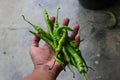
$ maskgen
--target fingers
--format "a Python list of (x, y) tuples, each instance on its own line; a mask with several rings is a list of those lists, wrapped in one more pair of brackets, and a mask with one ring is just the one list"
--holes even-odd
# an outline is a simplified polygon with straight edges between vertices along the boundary
[(69, 23), (69, 18), (64, 18), (62, 25), (66, 25), (66, 27)]
[(70, 38), (74, 40), (76, 35), (78, 34), (79, 26), (80, 25), (76, 24), (73, 26), (73, 30), (70, 36)]
[(35, 36), (32, 38), (31, 45), (31, 47), (39, 47), (39, 44), (40, 38), (39, 38)]
[(80, 41), (80, 35), (78, 33), (75, 37), (75, 43), (77, 47), (79, 47)]
[(51, 18), (50, 16), (50, 20), (53, 24), (55, 21), (55, 17), (53, 15)]
[(79, 47), (80, 41), (80, 35), (78, 33), (79, 29), (79, 25), (77, 24), (76, 23), (73, 27), (73, 31), (70, 36), (71, 39), (75, 40), (75, 43), (77, 47)]
[[(64, 25), (68, 25), (69, 23), (69, 18), (64, 18), (62, 25), (63, 24)], [(50, 16), (50, 20), (53, 24), (55, 21), (55, 17), (53, 15), (51, 18)]]
[[(80, 35), (78, 34), (79, 26), (78, 24), (75, 24), (73, 28), (73, 33), (72, 31), (70, 38), (71, 36), (71, 39), (75, 40), (75, 43), (77, 47), (79, 47), (80, 41)], [(64, 18), (63, 22), (64, 23), (62, 24), (67, 26), (69, 23), (69, 18)]]

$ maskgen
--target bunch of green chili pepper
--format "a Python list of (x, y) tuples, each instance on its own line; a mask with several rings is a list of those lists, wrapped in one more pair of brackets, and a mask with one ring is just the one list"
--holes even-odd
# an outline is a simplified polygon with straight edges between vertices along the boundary
[[(90, 67), (87, 65), (81, 54), (81, 52), (77, 46), (75, 44), (75, 40), (70, 39), (70, 37), (68, 35), (68, 31), (73, 31), (70, 27), (66, 26), (62, 26), (64, 25), (60, 26), (58, 23), (58, 16), (59, 10), (60, 8), (57, 9), (56, 19), (55, 20), (54, 27), (52, 27), (51, 20), (50, 22), (49, 16), (45, 8), (44, 9), (44, 17), (49, 33), (45, 32), (42, 28), (33, 24), (29, 21), (22, 15), (24, 20), (30, 24), (37, 32), (34, 32), (30, 30), (31, 33), (36, 36), (39, 37), (47, 43), (53, 48), (56, 53), (56, 55), (54, 57), (55, 61), (59, 62), (65, 71), (65, 66), (69, 66), (68, 67), (73, 74), (73, 77), (75, 77), (75, 72), (74, 74), (73, 66), (77, 68), (80, 73), (84, 78), (84, 80), (87, 80), (86, 75), (85, 75)], [(51, 68), (50, 68), (51, 70), (54, 66), (54, 63)], [(64, 55), (64, 60), (63, 58)], [(41, 34), (38, 34), (39, 33)]]

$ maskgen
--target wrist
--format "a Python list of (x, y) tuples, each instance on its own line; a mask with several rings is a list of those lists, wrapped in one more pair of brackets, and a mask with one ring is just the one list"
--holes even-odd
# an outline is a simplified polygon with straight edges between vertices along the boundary
[(26, 77), (21, 80), (56, 80), (57, 74), (59, 74), (53, 71), (54, 70), (49, 70), (49, 67), (47, 66), (41, 66), (38, 68), (34, 69), (32, 73)]
[[(50, 80), (55, 80), (59, 73), (61, 72), (62, 68), (59, 66), (54, 66), (53, 69), (50, 69), (50, 66), (44, 65), (40, 65), (39, 67), (35, 67), (33, 71), (33, 73), (38, 73), (42, 75), (44, 75), (40, 77), (46, 78)], [(42, 80), (42, 79), (41, 78), (41, 80)]]

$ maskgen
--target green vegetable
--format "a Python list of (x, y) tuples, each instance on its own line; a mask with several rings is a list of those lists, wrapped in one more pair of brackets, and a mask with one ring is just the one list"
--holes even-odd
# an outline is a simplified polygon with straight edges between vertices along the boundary
[(32, 25), (32, 26), (38, 33), (42, 33), (42, 35), (50, 39), (51, 41), (52, 39), (51, 35), (47, 33), (41, 28), (40, 27), (33, 24), (24, 17), (24, 15), (22, 15), (23, 19), (31, 25)]
[(51, 22), (51, 20), (50, 22), (49, 16), (45, 8), (45, 7), (40, 4), (38, 5), (41, 6), (44, 10), (44, 19), (46, 23), (48, 30), (49, 31), (51, 36), (53, 36), (53, 33), (51, 25), (52, 27)]
[(106, 14), (110, 15), (112, 17), (113, 21), (111, 26), (108, 26), (109, 29), (112, 29), (116, 27), (117, 23), (117, 17), (115, 13), (111, 11), (107, 11)]
[[(51, 65), (50, 69), (52, 69), (53, 68), (56, 61), (60, 63), (63, 69), (65, 70), (65, 66), (67, 65), (70, 70), (73, 74), (73, 77), (75, 77), (75, 73), (73, 69), (73, 66), (78, 69), (79, 73), (84, 77), (84, 80), (88, 80), (87, 79), (85, 74), (88, 72), (88, 68), (92, 69), (91, 67), (87, 66), (87, 65), (84, 59), (81, 54), (81, 51), (78, 49), (80, 48), (75, 45), (75, 40), (70, 39), (70, 37), (68, 35), (68, 31), (74, 31), (68, 26), (59, 26), (58, 21), (58, 16), (59, 10), (60, 8), (57, 9), (56, 19), (54, 25), (53, 29), (51, 23), (51, 22), (49, 18), (49, 16), (45, 8), (42, 6), (44, 10), (44, 18), (47, 25), (47, 26), (49, 33), (46, 32), (41, 28), (40, 27), (33, 24), (29, 21), (22, 15), (23, 19), (28, 23), (33, 26), (33, 28), (38, 32), (34, 32), (30, 30), (30, 34), (31, 33), (36, 36), (40, 38), (50, 45), (54, 50), (56, 53), (55, 57), (54, 55), (54, 60), (55, 60), (53, 64), (54, 65)], [(84, 39), (80, 40), (80, 41), (84, 41), (82, 40)]]

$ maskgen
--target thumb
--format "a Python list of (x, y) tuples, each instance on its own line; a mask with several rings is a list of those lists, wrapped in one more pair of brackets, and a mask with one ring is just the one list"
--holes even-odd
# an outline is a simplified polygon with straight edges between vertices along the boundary
[(39, 47), (39, 44), (40, 38), (39, 38), (35, 36), (32, 38), (31, 45), (31, 47)]

